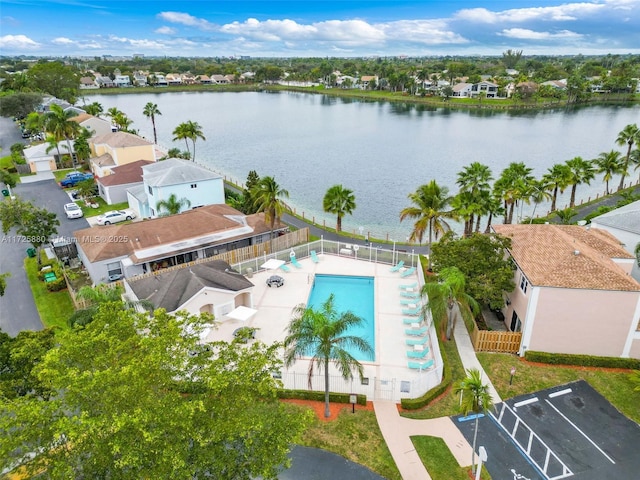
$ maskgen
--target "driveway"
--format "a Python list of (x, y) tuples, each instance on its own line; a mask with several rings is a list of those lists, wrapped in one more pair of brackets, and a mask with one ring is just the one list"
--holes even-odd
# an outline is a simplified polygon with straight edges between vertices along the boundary
[(0, 117), (0, 157), (10, 155), (10, 147), (16, 143), (26, 143), (26, 140), (21, 137), (21, 132), (16, 123), (10, 118), (4, 117)]
[[(31, 244), (24, 242), (12, 231), (0, 238), (0, 272), (11, 272), (11, 276), (7, 281), (7, 289), (4, 296), (0, 298), (0, 328), (11, 336), (16, 336), (21, 330), (39, 330), (43, 329), (31, 292), (23, 266), (26, 250)], [(67, 219), (62, 206), (69, 201), (69, 196), (52, 179), (29, 183), (19, 184), (14, 190), (14, 194), (52, 212), (57, 214), (60, 225), (58, 229), (58, 236), (72, 237), (73, 231), (90, 226), (84, 218), (76, 219)]]

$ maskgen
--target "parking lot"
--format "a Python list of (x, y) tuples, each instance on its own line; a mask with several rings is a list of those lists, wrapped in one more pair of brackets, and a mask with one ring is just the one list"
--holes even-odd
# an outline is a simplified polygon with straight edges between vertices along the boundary
[[(579, 381), (534, 393), (513, 398), (497, 405), (489, 414), (479, 419), (477, 446), (485, 446), (488, 458), (485, 466), (494, 480), (548, 480), (570, 478), (578, 480), (629, 479), (639, 478), (640, 462), (637, 447), (640, 443), (640, 426), (623, 415), (585, 381)], [(469, 442), (473, 441), (474, 421), (455, 416), (455, 423)]]

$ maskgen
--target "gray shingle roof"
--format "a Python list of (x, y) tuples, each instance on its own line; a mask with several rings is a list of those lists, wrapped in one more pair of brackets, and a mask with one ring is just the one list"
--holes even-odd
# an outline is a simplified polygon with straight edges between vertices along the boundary
[(640, 234), (640, 201), (637, 201), (601, 215), (592, 219), (592, 223), (638, 234)]
[(229, 263), (219, 260), (214, 260), (210, 262), (203, 263), (159, 273), (146, 277), (127, 281), (139, 300), (147, 300), (153, 303), (156, 308), (164, 308), (169, 312), (175, 311), (205, 287), (233, 291), (238, 291), (255, 286), (242, 275), (230, 269)]
[(208, 169), (189, 161), (175, 158), (169, 158), (169, 159), (143, 167), (143, 176), (146, 185), (158, 187), (172, 185), (222, 178), (220, 175)]

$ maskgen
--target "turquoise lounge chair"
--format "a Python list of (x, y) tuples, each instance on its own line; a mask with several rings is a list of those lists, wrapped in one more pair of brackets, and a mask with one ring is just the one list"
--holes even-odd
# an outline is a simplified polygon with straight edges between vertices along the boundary
[(411, 358), (422, 359), (427, 356), (428, 352), (429, 354), (429, 350), (427, 347), (426, 349), (419, 351), (421, 350), (408, 350), (407, 353), (407, 357)]
[(416, 306), (420, 303), (419, 300), (420, 299), (401, 299), (400, 301), (400, 305), (416, 305)]
[(315, 250), (311, 250), (310, 252), (311, 258), (314, 263), (319, 263), (319, 259)]
[(402, 291), (401, 294), (400, 292), (401, 297), (415, 299), (421, 298), (419, 293), (415, 293)]
[(415, 362), (409, 361), (408, 364), (408, 368), (421, 370), (430, 368), (434, 364), (433, 360), (430, 360), (426, 362)]
[(414, 309), (404, 309), (402, 310), (402, 314), (406, 315), (415, 316), (419, 315), (422, 309), (421, 307), (417, 307)]
[(392, 272), (396, 272), (400, 270), (404, 265), (404, 261), (399, 261), (399, 262), (389, 270)]
[(304, 267), (297, 261), (296, 257), (291, 257), (291, 259), (290, 260), (292, 265), (299, 269), (301, 269)]
[(285, 264), (284, 264), (279, 267), (279, 268), (285, 272), (290, 272), (290, 268)]
[(405, 343), (412, 346), (415, 345), (425, 345), (428, 341), (429, 337), (425, 336), (418, 339), (406, 339)]
[(410, 267), (400, 274), (401, 277), (403, 278), (407, 277), (411, 275), (415, 272), (416, 268), (414, 267)]
[(408, 318), (404, 318), (403, 321), (404, 324), (421, 323), (422, 323), (423, 319), (422, 315), (418, 317)]
[(402, 290), (407, 290), (417, 288), (418, 284), (417, 282), (416, 282), (412, 284), (401, 285), (398, 287)]
[(427, 326), (423, 326), (423, 327), (416, 329), (405, 329), (405, 334), (412, 336), (421, 336), (425, 334), (427, 332), (428, 328)]

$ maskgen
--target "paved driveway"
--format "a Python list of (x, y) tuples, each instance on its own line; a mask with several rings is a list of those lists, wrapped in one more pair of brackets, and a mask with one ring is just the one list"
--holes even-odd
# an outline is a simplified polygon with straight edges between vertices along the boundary
[[(4, 296), (0, 298), (0, 328), (13, 337), (23, 330), (41, 330), (43, 326), (38, 315), (24, 269), (23, 264), (27, 248), (31, 247), (30, 243), (23, 242), (15, 236), (15, 230), (0, 238), (0, 272), (11, 272), (12, 276), (7, 281), (7, 289)], [(14, 189), (14, 193), (22, 198), (56, 213), (61, 224), (58, 228), (58, 236), (71, 237), (74, 230), (88, 227), (88, 223), (84, 218), (71, 220), (67, 219), (62, 206), (69, 201), (69, 196), (52, 180), (45, 180), (31, 183), (20, 184)]]

